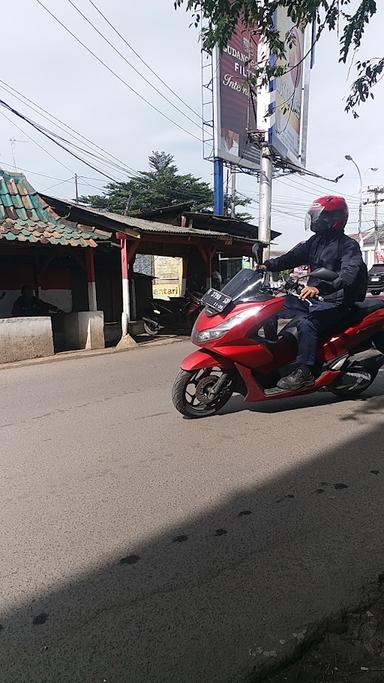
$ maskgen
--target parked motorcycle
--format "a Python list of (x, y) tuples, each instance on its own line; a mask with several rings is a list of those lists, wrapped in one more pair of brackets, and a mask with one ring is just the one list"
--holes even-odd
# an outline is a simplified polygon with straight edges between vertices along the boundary
[[(283, 290), (271, 289), (267, 274), (246, 269), (239, 272), (220, 292), (211, 288), (202, 299), (205, 308), (196, 321), (192, 334), (192, 342), (201, 348), (184, 359), (174, 384), (172, 394), (174, 406), (182, 414), (191, 418), (199, 418), (215, 414), (228, 402), (233, 393), (240, 393), (248, 403), (275, 400), (326, 389), (340, 397), (357, 397), (372, 384), (384, 362), (384, 301), (371, 298), (352, 306), (349, 321), (330, 333), (319, 344), (316, 378), (314, 386), (294, 391), (285, 391), (276, 387), (277, 382), (295, 360), (297, 353), (297, 319), (290, 320), (280, 331), (277, 326), (277, 319), (287, 296), (300, 296), (300, 282), (289, 278)], [(311, 274), (324, 282), (331, 282), (337, 275), (328, 270), (321, 268)], [(308, 306), (314, 305), (308, 299)]]
[(203, 305), (202, 302), (203, 293), (199, 292), (188, 292), (185, 297), (180, 297), (169, 299), (155, 299), (148, 301), (147, 309), (143, 317), (144, 328), (147, 334), (152, 335), (156, 335), (163, 329), (191, 333), (194, 325)]

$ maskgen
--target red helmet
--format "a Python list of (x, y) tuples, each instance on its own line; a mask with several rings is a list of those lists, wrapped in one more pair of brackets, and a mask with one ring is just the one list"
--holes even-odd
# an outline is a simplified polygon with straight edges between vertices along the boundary
[(316, 233), (321, 233), (330, 230), (340, 231), (344, 230), (348, 220), (349, 212), (347, 204), (343, 197), (335, 196), (324, 196), (314, 201), (306, 216), (306, 228), (311, 230)]

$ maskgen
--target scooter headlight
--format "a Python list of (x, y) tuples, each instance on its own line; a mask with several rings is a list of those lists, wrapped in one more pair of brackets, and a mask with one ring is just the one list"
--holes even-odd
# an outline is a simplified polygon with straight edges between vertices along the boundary
[(238, 324), (243, 321), (253, 317), (260, 311), (260, 307), (253, 307), (252, 309), (243, 311), (232, 317), (225, 320), (217, 326), (200, 331), (196, 330), (196, 325), (193, 329), (191, 339), (193, 343), (200, 344), (218, 339), (222, 337), (230, 330)]

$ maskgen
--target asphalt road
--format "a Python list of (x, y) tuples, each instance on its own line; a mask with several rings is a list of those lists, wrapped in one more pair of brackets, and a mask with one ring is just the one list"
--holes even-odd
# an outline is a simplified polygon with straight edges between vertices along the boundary
[(304, 637), (307, 628), (341, 607), (356, 604), (364, 591), (384, 572), (384, 478), (383, 373), (363, 400), (341, 403), (327, 393), (249, 408), (237, 397), (218, 417), (197, 421), (185, 421), (173, 410), (169, 392), (179, 361), (190, 348), (184, 343), (120, 354), (0, 371), (0, 436), (1, 440), (0, 523), (0, 679), (1, 683), (85, 683), (238, 682), (279, 658)]

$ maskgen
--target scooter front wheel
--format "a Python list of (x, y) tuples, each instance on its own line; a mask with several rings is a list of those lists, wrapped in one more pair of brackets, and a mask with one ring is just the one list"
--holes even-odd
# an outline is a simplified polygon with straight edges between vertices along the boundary
[[(199, 418), (211, 416), (218, 412), (231, 398), (233, 391), (233, 376), (226, 374), (219, 368), (210, 368), (194, 371), (190, 371), (180, 370), (175, 380), (172, 391), (172, 398), (175, 408), (183, 415), (190, 418)], [(217, 393), (214, 389), (219, 386)]]

